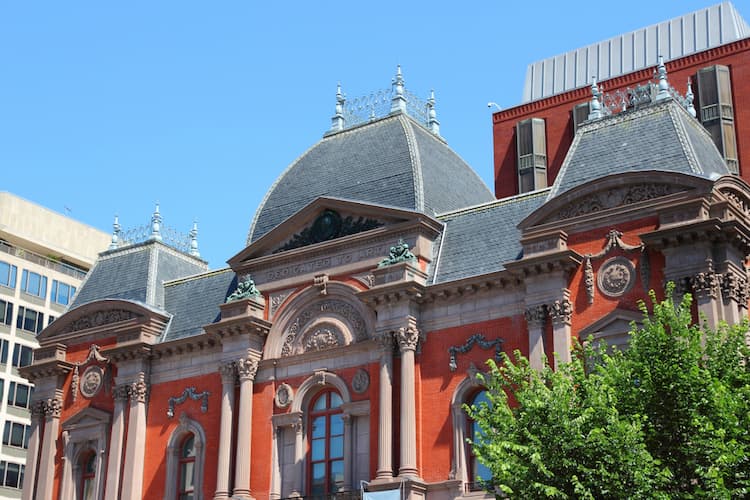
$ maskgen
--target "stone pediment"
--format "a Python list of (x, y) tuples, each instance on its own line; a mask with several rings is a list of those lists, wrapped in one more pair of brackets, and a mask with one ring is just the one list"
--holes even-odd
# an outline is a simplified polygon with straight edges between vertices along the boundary
[(643, 209), (643, 203), (654, 202), (662, 198), (671, 197), (680, 193), (708, 193), (713, 185), (712, 181), (690, 175), (672, 172), (656, 171), (639, 171), (611, 175), (588, 182), (552, 198), (518, 224), (523, 231), (533, 227), (554, 224), (558, 227), (561, 222), (587, 220), (600, 214), (604, 216), (612, 211), (625, 211), (632, 205)]
[(63, 430), (70, 430), (84, 428), (109, 423), (111, 416), (108, 412), (92, 407), (87, 407), (68, 418), (63, 424)]
[(590, 337), (594, 342), (605, 342), (608, 347), (616, 346), (617, 348), (622, 349), (626, 347), (630, 336), (629, 334), (633, 323), (640, 324), (643, 320), (643, 314), (639, 312), (621, 309), (617, 309), (584, 328), (579, 332), (579, 337), (582, 342), (588, 341)]
[(237, 254), (228, 261), (232, 268), (236, 268), (240, 263), (262, 257), (287, 254), (296, 250), (375, 230), (382, 230), (386, 227), (427, 217), (423, 214), (412, 211), (335, 198), (319, 197), (275, 228)]
[(50, 344), (84, 336), (88, 337), (109, 336), (115, 335), (125, 330), (137, 329), (149, 323), (166, 325), (170, 317), (166, 313), (157, 311), (142, 304), (126, 300), (116, 299), (106, 299), (85, 304), (70, 310), (56, 320), (40, 333), (38, 340), (42, 347)]

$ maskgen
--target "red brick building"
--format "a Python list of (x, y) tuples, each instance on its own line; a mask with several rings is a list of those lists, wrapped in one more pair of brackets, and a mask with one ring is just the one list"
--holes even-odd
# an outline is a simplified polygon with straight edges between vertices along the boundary
[[(432, 98), (422, 106), (405, 90), (399, 70), (393, 88), (365, 106), (351, 104), (338, 92), (331, 130), (281, 174), (254, 215), (245, 247), (228, 260), (229, 268), (210, 272), (199, 256), (196, 238), (183, 251), (164, 243), (158, 210), (145, 241), (124, 242), (116, 225), (111, 248), (101, 255), (68, 311), (40, 334), (40, 347), (25, 374), (34, 381), (33, 420), (23, 492), (25, 498), (100, 499), (357, 498), (362, 488), (383, 498), (490, 498), (476, 486), (488, 471), (475, 461), (466, 439), (474, 432), (461, 406), (484, 396), (477, 376), (488, 358), (519, 349), (538, 367), (547, 359), (567, 361), (574, 338), (591, 335), (618, 344), (626, 343), (630, 322), (640, 320), (636, 302), (669, 279), (696, 296), (696, 310), (711, 324), (740, 321), (748, 311), (746, 257), (750, 249), (750, 185), (733, 173), (706, 128), (691, 114), (692, 101), (671, 90), (672, 74), (660, 65), (657, 80), (630, 93), (617, 110), (595, 89), (576, 90), (556, 109), (554, 96), (495, 116), (496, 151), (501, 175), (512, 145), (502, 146), (502, 116), (530, 117), (537, 102), (545, 111), (546, 141), (558, 148), (547, 172), (551, 187), (495, 199), (473, 170), (454, 153), (441, 136)], [(572, 138), (570, 125), (556, 125), (554, 109), (566, 120), (576, 99), (591, 105)], [(372, 117), (371, 111), (385, 101), (386, 109)], [(739, 51), (744, 40), (728, 44)], [(641, 72), (649, 81), (653, 67)]]

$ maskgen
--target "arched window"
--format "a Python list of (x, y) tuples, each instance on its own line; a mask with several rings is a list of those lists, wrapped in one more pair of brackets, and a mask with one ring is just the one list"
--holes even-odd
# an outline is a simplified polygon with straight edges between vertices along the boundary
[[(492, 475), (490, 469), (479, 461), (473, 450), (472, 444), (467, 444), (468, 448), (467, 453), (469, 469), (469, 486), (471, 490), (483, 489), (483, 484), (491, 479)], [(484, 439), (484, 435), (477, 422), (467, 416), (467, 426), (468, 434), (473, 443)], [(471, 406), (479, 406), (482, 402), (489, 405), (489, 401), (486, 390), (480, 390), (467, 402)]]
[(196, 457), (195, 438), (194, 434), (190, 433), (184, 437), (180, 448), (179, 454), (177, 500), (194, 500), (195, 496), (195, 463)]
[(79, 464), (80, 468), (79, 489), (79, 500), (94, 500), (96, 493), (96, 455), (94, 451), (90, 450), (81, 455), (81, 458)]
[(308, 493), (311, 498), (324, 498), (342, 489), (344, 484), (344, 425), (341, 406), (343, 402), (341, 396), (333, 390), (325, 390), (319, 394), (312, 400), (309, 412), (308, 439), (309, 446), (308, 475)]

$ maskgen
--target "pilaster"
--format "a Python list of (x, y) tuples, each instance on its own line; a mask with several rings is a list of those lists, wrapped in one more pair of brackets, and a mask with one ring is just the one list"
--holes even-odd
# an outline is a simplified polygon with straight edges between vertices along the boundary
[(140, 500), (142, 497), (143, 477), (145, 454), (146, 426), (146, 402), (149, 388), (146, 382), (144, 372), (139, 372), (135, 381), (130, 384), (129, 391), (130, 399), (126, 449), (123, 476), (127, 480), (123, 481), (121, 499), (126, 500)]
[(416, 415), (415, 364), (415, 353), (421, 338), (420, 333), (414, 325), (397, 329), (395, 335), (401, 354), (400, 427), (400, 460), (399, 477), (419, 478), (419, 473), (417, 466)]
[(391, 331), (386, 331), (381, 333), (376, 337), (380, 350), (379, 383), (378, 444), (378, 465), (375, 479), (389, 479), (393, 478), (392, 453), (393, 440), (392, 425), (393, 358), (394, 340)]
[(119, 500), (122, 460), (123, 441), (125, 426), (125, 410), (128, 399), (129, 391), (129, 385), (119, 385), (115, 387), (113, 396), (114, 400), (114, 412), (111, 430), (106, 483), (106, 500)]
[(219, 437), (218, 459), (217, 470), (217, 481), (216, 490), (214, 496), (214, 500), (225, 500), (229, 498), (229, 480), (231, 472), (231, 458), (232, 428), (234, 405), (235, 367), (234, 362), (230, 362), (220, 365), (219, 370), (221, 375), (222, 385), (222, 390)]
[(251, 499), (250, 482), (251, 452), (252, 442), (252, 408), (253, 384), (258, 368), (258, 360), (249, 356), (236, 362), (236, 367), (240, 382), (240, 402), (237, 437), (235, 471), (235, 478), (233, 498), (240, 499)]

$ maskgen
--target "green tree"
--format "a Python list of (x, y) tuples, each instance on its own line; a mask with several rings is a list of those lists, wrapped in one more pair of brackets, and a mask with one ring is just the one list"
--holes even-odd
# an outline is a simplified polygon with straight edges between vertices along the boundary
[(527, 360), (516, 351), (512, 359), (506, 354), (499, 365), (490, 360), (486, 381), (489, 403), (466, 409), (482, 430), (482, 436), (475, 436), (474, 451), (491, 470), (494, 478), (487, 486), (490, 491), (516, 498), (735, 498), (747, 496), (750, 488), (750, 355), (745, 338), (747, 324), (732, 326), (723, 325), (715, 331), (692, 322), (690, 295), (677, 304), (673, 303), (671, 286), (662, 302), (651, 293), (652, 315), (642, 303), (643, 325), (632, 329), (629, 350), (609, 353), (601, 346), (576, 349), (573, 361), (553, 370), (547, 365), (540, 371), (531, 369)]

